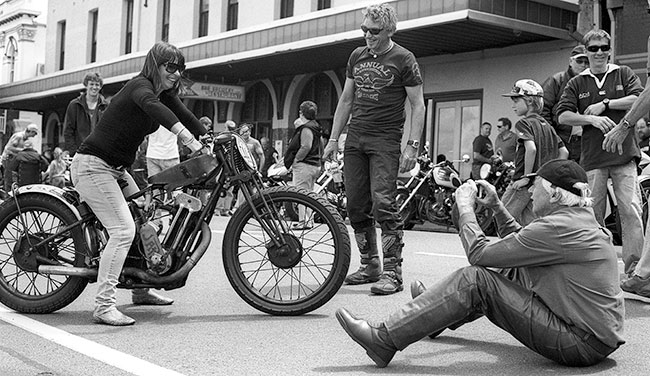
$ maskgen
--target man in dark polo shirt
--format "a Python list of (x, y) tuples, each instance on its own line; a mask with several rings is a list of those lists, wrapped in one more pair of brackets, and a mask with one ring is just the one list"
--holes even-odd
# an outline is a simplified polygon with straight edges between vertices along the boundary
[(582, 150), (580, 163), (587, 172), (594, 202), (594, 213), (601, 226), (604, 222), (607, 196), (607, 182), (611, 177), (622, 226), (622, 252), (626, 274), (634, 269), (634, 263), (640, 259), (644, 239), (640, 199), (638, 194), (636, 162), (640, 157), (640, 151), (633, 132), (629, 132), (623, 142), (623, 154), (618, 154), (603, 150), (602, 145), (606, 133), (615, 127), (643, 90), (638, 76), (627, 66), (619, 66), (608, 62), (610, 57), (610, 36), (605, 30), (592, 30), (585, 35), (583, 40), (591, 66), (568, 82), (557, 108), (558, 120), (560, 124), (582, 127)]

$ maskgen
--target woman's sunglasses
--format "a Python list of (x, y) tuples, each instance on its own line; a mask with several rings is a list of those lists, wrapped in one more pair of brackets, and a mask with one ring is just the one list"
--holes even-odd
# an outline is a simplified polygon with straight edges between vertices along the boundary
[(185, 69), (185, 65), (176, 64), (176, 63), (167, 62), (162, 65), (165, 67), (166, 72), (167, 72), (171, 74), (175, 73), (177, 71), (181, 74), (183, 73)]
[(590, 46), (588, 46), (587, 45), (586, 50), (593, 53), (599, 52), (597, 51), (600, 50), (604, 52), (608, 52), (610, 49), (610, 45), (594, 45)]
[(361, 25), (361, 30), (363, 31), (364, 35), (369, 31), (372, 35), (377, 35), (382, 31), (385, 29), (381, 28), (369, 28), (363, 25)]

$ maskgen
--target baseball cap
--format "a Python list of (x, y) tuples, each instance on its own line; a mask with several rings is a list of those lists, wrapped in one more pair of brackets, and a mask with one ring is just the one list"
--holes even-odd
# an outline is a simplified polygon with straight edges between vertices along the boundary
[(533, 96), (543, 96), (543, 90), (541, 86), (535, 81), (531, 79), (521, 79), (516, 82), (510, 93), (502, 94), (502, 96), (510, 97)]
[(571, 52), (571, 56), (575, 58), (582, 57), (587, 57), (585, 45), (579, 44), (574, 47)]
[(524, 177), (532, 177), (539, 176), (545, 179), (554, 185), (564, 189), (578, 196), (582, 197), (582, 190), (574, 186), (577, 183), (588, 183), (588, 178), (584, 169), (573, 160), (559, 159), (553, 159), (541, 166), (536, 173), (529, 174)]

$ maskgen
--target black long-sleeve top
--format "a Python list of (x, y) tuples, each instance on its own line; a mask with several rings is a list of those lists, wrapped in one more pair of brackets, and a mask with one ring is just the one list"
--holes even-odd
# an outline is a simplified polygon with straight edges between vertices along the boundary
[(128, 82), (111, 100), (99, 123), (78, 149), (79, 153), (97, 156), (113, 166), (121, 166), (128, 167), (133, 163), (138, 148), (148, 134), (152, 133), (161, 125), (168, 129), (179, 121), (184, 125), (196, 136), (207, 133), (205, 129), (194, 115), (185, 106), (177, 95), (166, 91), (156, 96), (152, 82), (142, 76), (137, 76)]

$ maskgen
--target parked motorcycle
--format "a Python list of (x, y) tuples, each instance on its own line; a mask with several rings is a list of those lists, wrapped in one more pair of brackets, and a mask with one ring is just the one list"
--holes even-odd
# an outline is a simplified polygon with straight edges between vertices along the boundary
[[(244, 140), (237, 134), (226, 132), (204, 141), (213, 152), (192, 158), (149, 178), (149, 186), (126, 199), (138, 230), (120, 277), (118, 288), (128, 289), (141, 288), (176, 289), (184, 286), (190, 273), (206, 252), (211, 240), (210, 222), (218, 200), (232, 186), (238, 186), (246, 200), (233, 215), (225, 228), (222, 249), (223, 263), (228, 280), (239, 296), (251, 306), (263, 312), (275, 315), (299, 315), (315, 310), (331, 299), (341, 286), (348, 270), (350, 259), (350, 239), (342, 218), (334, 207), (318, 195), (292, 187), (282, 186), (265, 189), (260, 175)], [(73, 188), (60, 188), (44, 185), (30, 185), (17, 188), (15, 196), (0, 205), (0, 302), (17, 311), (25, 313), (49, 313), (65, 307), (80, 295), (88, 283), (96, 281), (101, 253), (108, 239), (107, 232), (92, 211)], [(311, 229), (293, 230), (285, 211), (286, 204), (305, 206), (309, 212), (322, 219)], [(198, 197), (205, 192), (211, 193), (203, 203)]]
[[(501, 198), (511, 181), (515, 170), (514, 162), (503, 162), (501, 158), (496, 158), (490, 163), (486, 163), (481, 166), (480, 173), (480, 179), (485, 180), (495, 187), (498, 197)], [(476, 205), (475, 213), (480, 226), (484, 233), (489, 236), (493, 236), (496, 235), (496, 225), (493, 218), (494, 214), (491, 209), (479, 204)]]
[(347, 218), (347, 198), (345, 192), (345, 188), (343, 180), (343, 167), (344, 163), (341, 157), (336, 159), (337, 160), (325, 161), (323, 171), (319, 178), (316, 181), (314, 192), (324, 197), (332, 204), (336, 207), (343, 219)]
[(427, 221), (448, 227), (453, 225), (451, 214), (452, 208), (455, 201), (453, 193), (462, 183), (460, 179), (458, 170), (454, 167), (454, 163), (460, 162), (465, 163), (469, 162), (470, 157), (464, 154), (461, 160), (446, 160), (434, 165), (426, 152), (417, 158), (417, 164), (419, 168), (415, 169), (407, 183), (403, 185), (398, 181), (396, 201), (404, 224), (404, 228), (408, 230), (413, 228), (415, 224), (421, 224)]
[[(612, 234), (612, 240), (615, 245), (622, 245), (622, 230), (616, 197), (615, 197), (612, 180), (608, 178), (607, 187), (607, 204), (604, 222), (606, 227)], [(641, 194), (642, 216), (643, 229), (645, 230), (648, 218), (648, 202), (650, 198), (650, 156), (641, 151), (641, 160), (638, 167), (638, 183)]]

